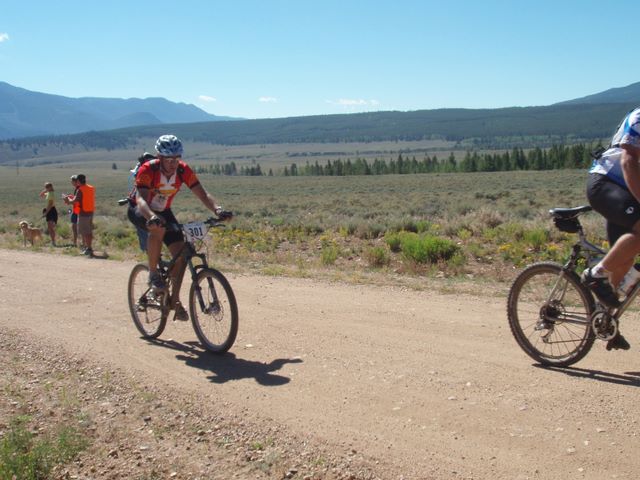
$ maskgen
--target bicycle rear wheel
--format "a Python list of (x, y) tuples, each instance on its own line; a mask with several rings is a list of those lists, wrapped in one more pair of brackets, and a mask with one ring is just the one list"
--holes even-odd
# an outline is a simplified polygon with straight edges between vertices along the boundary
[(530, 266), (520, 273), (513, 283), (509, 293), (507, 311), (510, 328), (519, 346), (532, 358), (541, 364), (553, 366), (568, 366), (581, 360), (591, 349), (595, 340), (595, 336), (590, 324), (590, 316), (595, 307), (592, 295), (582, 284), (575, 272), (563, 272), (561, 265), (553, 262), (540, 262)]
[(235, 296), (229, 283), (222, 273), (214, 269), (206, 268), (197, 273), (190, 289), (189, 298), (189, 305), (191, 318), (194, 330), (203, 347), (213, 353), (220, 354), (228, 351), (235, 341), (238, 329), (238, 310)]
[(134, 324), (144, 338), (157, 338), (164, 330), (167, 320), (167, 311), (165, 307), (165, 297), (166, 293), (159, 294), (154, 294), (150, 289), (148, 285), (148, 274), (149, 270), (147, 265), (142, 263), (134, 266), (129, 278), (128, 287), (128, 298), (130, 311)]

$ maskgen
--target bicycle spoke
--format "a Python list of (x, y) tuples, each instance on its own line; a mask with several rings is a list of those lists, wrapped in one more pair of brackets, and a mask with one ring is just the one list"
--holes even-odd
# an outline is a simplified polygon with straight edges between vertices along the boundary
[(508, 310), (511, 329), (520, 346), (533, 358), (543, 363), (558, 365), (568, 365), (580, 359), (592, 345), (594, 339), (589, 320), (591, 309), (587, 295), (576, 277), (562, 272), (561, 266), (550, 263), (540, 263), (527, 268), (514, 282), (509, 297)]
[(166, 323), (166, 314), (164, 306), (165, 298), (163, 293), (159, 296), (154, 295), (150, 290), (147, 283), (148, 277), (148, 267), (143, 264), (138, 264), (133, 268), (129, 281), (129, 305), (132, 318), (136, 327), (145, 338), (155, 338), (161, 334), (165, 327)]
[(211, 269), (207, 269), (199, 272), (191, 288), (189, 305), (194, 328), (201, 342), (206, 349), (215, 353), (222, 353), (228, 350), (234, 342), (237, 333), (238, 319), (237, 307), (234, 294), (225, 277), (218, 271)]

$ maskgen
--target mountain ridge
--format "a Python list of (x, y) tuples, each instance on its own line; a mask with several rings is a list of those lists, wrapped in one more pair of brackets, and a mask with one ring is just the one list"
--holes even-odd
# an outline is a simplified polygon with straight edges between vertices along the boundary
[(640, 81), (626, 86), (611, 88), (607, 90), (594, 94), (578, 98), (557, 103), (553, 105), (587, 104), (608, 103), (623, 103), (633, 99), (640, 100)]
[(31, 91), (0, 81), (0, 139), (15, 138), (44, 135), (55, 135), (79, 133), (94, 130), (108, 130), (143, 125), (170, 123), (168, 124), (208, 121), (227, 121), (233, 118), (213, 115), (190, 104), (172, 102), (160, 97), (120, 99), (116, 98), (84, 97), (76, 98)]
[[(361, 142), (384, 140), (414, 140), (440, 138), (458, 142), (472, 138), (471, 146), (488, 147), (505, 146), (505, 138), (515, 139), (512, 143), (534, 145), (541, 145), (550, 141), (595, 140), (608, 137), (626, 111), (640, 104), (640, 82), (609, 90), (577, 99), (546, 106), (487, 109), (444, 108), (431, 110), (389, 111), (247, 120), (225, 121), (210, 121), (208, 113), (202, 120), (188, 121), (187, 116), (200, 109), (192, 105), (179, 104), (182, 117), (176, 115), (177, 120), (167, 122), (168, 117), (140, 111), (139, 105), (166, 105), (172, 103), (162, 98), (129, 99), (137, 108), (136, 112), (127, 114), (122, 102), (107, 108), (110, 99), (87, 97), (78, 100), (82, 106), (74, 111), (76, 121), (79, 117), (85, 126), (92, 126), (83, 132), (58, 134), (55, 141), (93, 148), (114, 148), (132, 143), (136, 138), (156, 136), (170, 130), (186, 140), (235, 145), (239, 144)], [(9, 142), (17, 148), (30, 143), (46, 143), (50, 133), (39, 131), (25, 138), (17, 138)], [(111, 118), (109, 125), (101, 129), (91, 124), (95, 110), (109, 110)], [(7, 137), (7, 125), (0, 121), (0, 140)], [(0, 118), (8, 113), (0, 101)], [(63, 103), (68, 101), (67, 97), (61, 97)], [(0, 93), (4, 84), (0, 81)]]

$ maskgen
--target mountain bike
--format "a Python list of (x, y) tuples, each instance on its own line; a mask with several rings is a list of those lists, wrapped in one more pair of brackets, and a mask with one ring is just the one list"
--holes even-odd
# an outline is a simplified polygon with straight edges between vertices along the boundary
[(589, 205), (572, 208), (555, 208), (549, 212), (557, 228), (563, 232), (578, 234), (578, 238), (565, 265), (554, 262), (538, 262), (527, 267), (516, 277), (509, 291), (507, 310), (510, 329), (518, 344), (531, 358), (544, 365), (563, 367), (571, 365), (584, 358), (593, 346), (596, 339), (608, 341), (617, 335), (620, 318), (640, 291), (640, 283), (635, 285), (617, 308), (608, 308), (598, 302), (587, 287), (582, 284), (579, 274), (583, 269), (594, 265), (605, 255), (605, 251), (588, 241), (579, 220), (580, 215), (593, 210)]
[[(135, 325), (144, 339), (158, 338), (164, 331), (171, 309), (170, 301), (173, 286), (170, 273), (179, 257), (184, 259), (192, 280), (188, 298), (189, 312), (193, 328), (203, 347), (213, 353), (220, 354), (228, 351), (235, 341), (239, 323), (237, 302), (229, 282), (221, 272), (207, 264), (206, 254), (198, 252), (197, 246), (201, 244), (210, 229), (224, 226), (222, 221), (231, 216), (231, 212), (222, 212), (219, 218), (210, 218), (205, 221), (174, 225), (166, 228), (178, 228), (182, 230), (185, 240), (183, 248), (169, 263), (161, 259), (158, 270), (167, 286), (162, 292), (155, 292), (148, 284), (149, 269), (147, 263), (139, 263), (132, 268), (128, 283), (128, 299), (131, 316)], [(199, 262), (193, 262), (197, 258)]]

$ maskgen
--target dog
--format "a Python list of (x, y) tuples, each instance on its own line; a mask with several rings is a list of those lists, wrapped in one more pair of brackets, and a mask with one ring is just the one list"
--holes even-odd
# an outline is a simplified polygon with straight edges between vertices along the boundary
[(42, 230), (39, 228), (31, 226), (27, 221), (20, 221), (19, 226), (23, 235), (23, 245), (26, 246), (28, 240), (32, 245), (33, 246), (36, 240), (42, 240)]

